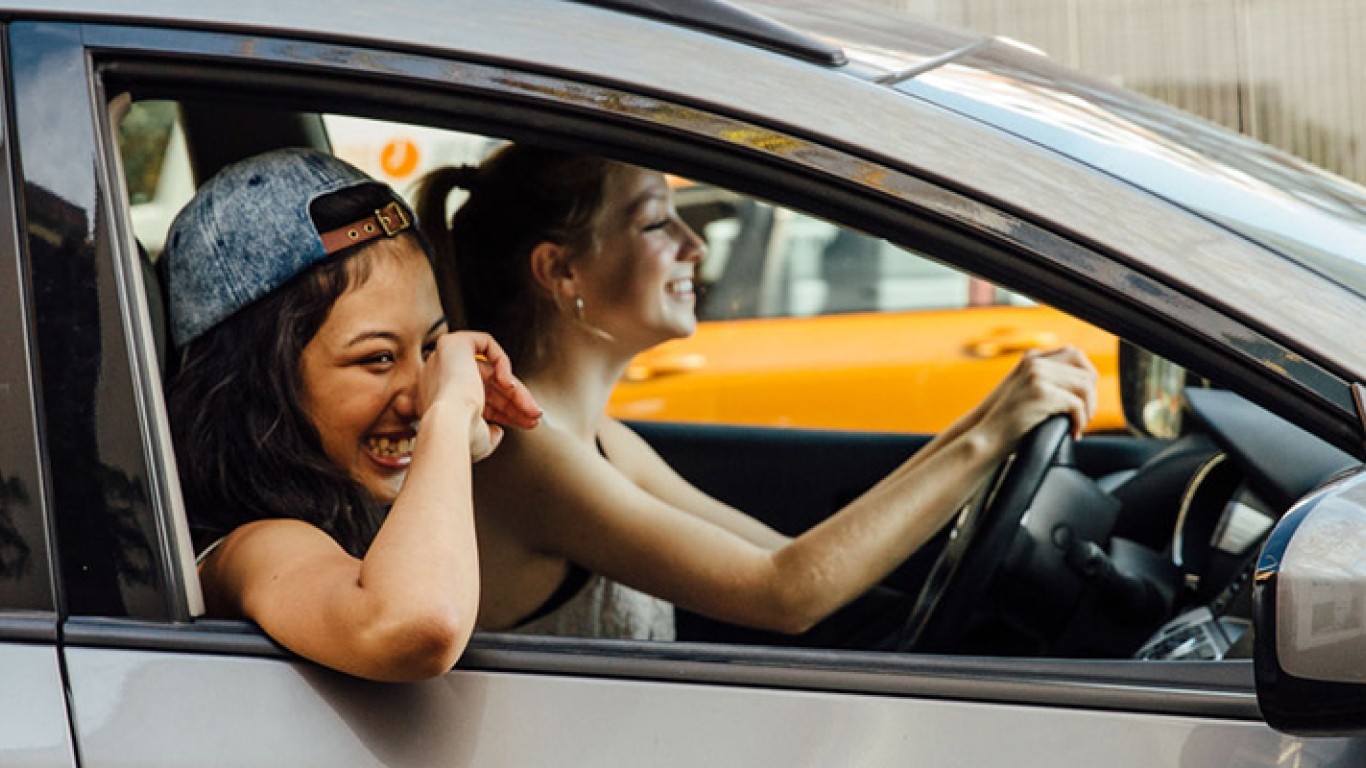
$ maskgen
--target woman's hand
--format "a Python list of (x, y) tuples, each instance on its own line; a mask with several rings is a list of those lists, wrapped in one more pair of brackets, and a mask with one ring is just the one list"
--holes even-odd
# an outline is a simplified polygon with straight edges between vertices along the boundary
[(471, 408), (470, 441), (471, 456), (477, 461), (489, 456), (501, 440), (503, 425), (524, 428), (534, 427), (540, 420), (541, 410), (528, 390), (512, 373), (510, 360), (493, 338), (486, 333), (464, 331), (445, 334), (438, 339), (436, 348), (426, 361), (419, 384), (419, 416), (441, 399), (450, 399)]
[(1016, 366), (979, 407), (981, 427), (995, 431), (1006, 444), (1012, 445), (1031, 428), (1052, 414), (1065, 413), (1071, 417), (1074, 437), (1079, 437), (1096, 409), (1096, 369), (1080, 350), (1069, 346), (1047, 352), (1026, 352)]

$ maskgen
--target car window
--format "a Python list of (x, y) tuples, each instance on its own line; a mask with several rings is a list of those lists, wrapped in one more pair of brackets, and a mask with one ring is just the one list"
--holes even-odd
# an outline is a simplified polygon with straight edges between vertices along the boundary
[[(1114, 337), (1054, 310), (1036, 304), (911, 249), (839, 225), (831, 221), (716, 185), (669, 176), (679, 216), (706, 240), (708, 254), (698, 266), (698, 333), (646, 351), (630, 366), (613, 394), (610, 413), (631, 422), (672, 421), (926, 434), (942, 429), (984, 397), (1026, 351), (1073, 343), (1088, 350), (1103, 374), (1105, 425), (1120, 427)], [(125, 165), (135, 233), (152, 254), (158, 252), (172, 218), (194, 188), (181, 108), (170, 101), (137, 102), (120, 125), (120, 149), (132, 160)], [(330, 114), (322, 118), (332, 151), (411, 198), (423, 173), (440, 165), (478, 163), (502, 143), (498, 138), (365, 117)], [(458, 191), (449, 205), (462, 202)]]
[(119, 144), (131, 203), (136, 206), (154, 200), (167, 160), (173, 133), (179, 130), (178, 108), (174, 102), (159, 100), (139, 102), (133, 105), (118, 127)]
[[(420, 178), (429, 171), (445, 165), (477, 164), (502, 142), (485, 136), (405, 123), (337, 114), (323, 114), (323, 121), (334, 153), (372, 176), (385, 182), (410, 199)], [(461, 198), (456, 194), (450, 205), (457, 206)]]
[(168, 100), (134, 101), (117, 127), (117, 137), (135, 234), (151, 258), (155, 259), (163, 249), (166, 233), (175, 215), (194, 193), (195, 181), (187, 150), (179, 104)]
[[(918, 252), (805, 213), (718, 186), (670, 176), (679, 216), (706, 240), (708, 254), (698, 268), (697, 334), (643, 353), (628, 370), (613, 395), (609, 413), (621, 419), (925, 433), (943, 429), (988, 393), (1024, 352), (1070, 344), (1083, 348), (1102, 372), (1101, 403), (1092, 431), (1115, 431), (1125, 427), (1119, 404), (1115, 338), (1093, 327)], [(136, 235), (153, 259), (159, 254), (172, 218), (194, 190), (180, 107), (166, 100), (135, 103), (118, 131)], [(419, 179), (430, 169), (449, 164), (476, 164), (502, 143), (498, 138), (408, 123), (340, 114), (321, 116), (332, 151), (411, 199)], [(457, 189), (449, 203), (451, 211), (464, 199)]]
[(1031, 306), (1033, 301), (893, 244), (805, 214), (707, 185), (679, 182), (677, 204), (680, 216), (708, 241), (708, 256), (701, 269), (704, 292), (698, 306), (699, 319), (706, 321), (743, 319), (759, 317), (805, 317), (830, 314), (954, 309), (1000, 305)]

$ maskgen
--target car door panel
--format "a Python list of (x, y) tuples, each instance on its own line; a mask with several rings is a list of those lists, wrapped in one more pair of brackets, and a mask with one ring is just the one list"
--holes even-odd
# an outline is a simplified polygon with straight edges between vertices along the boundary
[(49, 644), (25, 644), (0, 641), (0, 679), (3, 683), (4, 695), (0, 697), (0, 765), (30, 768), (68, 768), (76, 765), (67, 713), (60, 663), (56, 646)]
[(716, 685), (463, 670), (424, 683), (396, 685), (365, 682), (307, 664), (271, 659), (93, 648), (71, 650), (68, 657), (83, 764), (89, 768), (151, 768), (211, 764), (224, 768), (268, 766), (595, 766), (916, 765), (1011, 766), (1105, 765), (1109, 768), (1202, 765), (1279, 766), (1288, 753), (1300, 767), (1361, 764), (1362, 744), (1342, 739), (1303, 740), (1282, 736), (1256, 721), (1208, 720), (1177, 716)]

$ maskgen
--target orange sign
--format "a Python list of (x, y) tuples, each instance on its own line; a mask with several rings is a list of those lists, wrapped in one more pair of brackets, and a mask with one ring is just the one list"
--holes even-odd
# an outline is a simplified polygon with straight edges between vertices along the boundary
[(402, 178), (412, 173), (417, 168), (419, 161), (419, 150), (416, 144), (411, 139), (401, 138), (391, 140), (385, 144), (380, 155), (380, 162), (382, 170), (391, 177)]

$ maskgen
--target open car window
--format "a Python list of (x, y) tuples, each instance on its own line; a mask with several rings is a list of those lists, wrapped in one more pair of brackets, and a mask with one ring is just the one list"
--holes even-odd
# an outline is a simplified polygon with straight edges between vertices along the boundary
[[(1071, 344), (1084, 350), (1101, 371), (1101, 405), (1091, 431), (1123, 430), (1116, 370), (1117, 341), (1103, 331), (915, 251), (823, 219), (721, 187), (672, 176), (678, 212), (707, 242), (708, 253), (699, 269), (698, 332), (694, 338), (664, 344), (639, 356), (614, 394), (610, 414), (628, 420), (928, 433), (943, 429), (987, 395), (1025, 350), (1043, 351)], [(119, 135), (136, 237), (155, 260), (172, 218), (193, 192), (195, 180), (178, 104), (166, 101), (136, 102), (120, 125)], [(444, 164), (476, 164), (502, 143), (498, 138), (372, 118), (326, 114), (320, 116), (332, 151), (411, 199), (421, 175)], [(450, 198), (451, 211), (463, 201), (458, 189)]]
[[(1221, 531), (1275, 514), (1247, 487), (1247, 476), (1206, 436), (1177, 440), (1174, 459), (1161, 453), (1168, 444), (1124, 436), (1118, 389), (1119, 340), (1108, 333), (966, 273), (936, 258), (932, 239), (915, 249), (717, 185), (672, 175), (679, 215), (706, 239), (709, 254), (702, 266), (698, 334), (650, 349), (631, 365), (613, 396), (611, 412), (635, 427), (675, 468), (703, 489), (792, 536), (814, 526), (985, 396), (1025, 352), (1072, 344), (1085, 350), (1102, 373), (1097, 435), (1079, 444), (1067, 474), (1079, 488), (1043, 517), (1051, 527), (1080, 525), (1106, 565), (1125, 577), (1102, 585), (1078, 565), (1076, 548), (1009, 562), (1010, 570), (981, 582), (971, 598), (985, 610), (960, 609), (952, 641), (957, 651), (1000, 656), (1037, 655), (1211, 659), (1236, 656), (1247, 629), (1246, 567), (1261, 533), (1219, 535), (1214, 549), (1196, 544)], [(136, 102), (121, 124), (120, 138), (135, 234), (143, 244), (159, 244), (179, 201), (194, 190), (191, 154), (177, 103)], [(321, 120), (331, 150), (409, 195), (423, 172), (444, 164), (476, 163), (503, 142), (500, 138), (364, 117), (328, 115)], [(784, 638), (748, 632), (680, 611), (682, 638), (706, 642), (843, 646), (875, 612), (908, 610), (952, 544), (945, 534), (908, 560), (876, 594), (842, 612), (806, 638)], [(1029, 532), (1026, 514), (1017, 525), (1034, 547), (1052, 541), (1050, 530)], [(1132, 589), (1151, 590), (1156, 597), (1125, 604)], [(1000, 593), (997, 580), (1014, 586)]]

